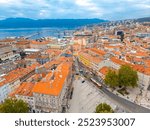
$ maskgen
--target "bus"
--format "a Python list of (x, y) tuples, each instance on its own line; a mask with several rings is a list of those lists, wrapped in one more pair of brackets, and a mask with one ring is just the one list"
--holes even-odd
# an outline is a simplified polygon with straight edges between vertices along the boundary
[(102, 85), (95, 80), (96, 79), (90, 78), (91, 81), (99, 88), (103, 87), (102, 86)]

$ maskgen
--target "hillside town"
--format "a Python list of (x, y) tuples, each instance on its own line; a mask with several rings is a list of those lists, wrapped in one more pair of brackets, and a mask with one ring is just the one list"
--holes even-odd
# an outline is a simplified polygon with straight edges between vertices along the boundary
[[(28, 104), (30, 113), (40, 113), (44, 112), (51, 113), (70, 113), (74, 112), (81, 113), (94, 113), (97, 105), (104, 102), (110, 105), (116, 113), (127, 112), (150, 112), (150, 22), (135, 22), (131, 20), (124, 20), (126, 21), (111, 22), (83, 27), (74, 31), (73, 35), (65, 36), (61, 38), (51, 37), (46, 37), (34, 40), (32, 39), (22, 37), (18, 38), (6, 38), (0, 40), (0, 103), (2, 104), (7, 98), (20, 99)], [(127, 94), (123, 94), (116, 89), (111, 89), (109, 85), (105, 84), (105, 78), (109, 71), (109, 70), (118, 71), (122, 65), (127, 65), (137, 72), (138, 78), (137, 86), (133, 87), (127, 87)]]

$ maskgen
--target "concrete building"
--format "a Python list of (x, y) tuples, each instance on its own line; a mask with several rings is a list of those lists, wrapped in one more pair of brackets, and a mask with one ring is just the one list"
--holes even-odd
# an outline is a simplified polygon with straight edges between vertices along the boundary
[(71, 79), (72, 63), (68, 62), (64, 62), (57, 67), (54, 72), (49, 72), (47, 76), (40, 82), (36, 83), (33, 89), (33, 96), (35, 100), (35, 108), (36, 112), (62, 112), (64, 106), (65, 108), (66, 104), (66, 98), (67, 94), (68, 86), (71, 81)]
[(13, 54), (12, 47), (9, 45), (4, 45), (0, 44), (0, 58), (2, 61), (6, 60), (10, 60), (8, 59), (13, 56)]
[(0, 102), (2, 102), (8, 97), (9, 93), (10, 93), (20, 86), (21, 83), (25, 81), (33, 75), (35, 74), (35, 70), (37, 66), (38, 68), (39, 64), (34, 64), (30, 66), (29, 66), (26, 68), (19, 68), (12, 71), (5, 75), (1, 76), (0, 81), (0, 86), (1, 90), (0, 91), (1, 95)]
[(30, 111), (31, 112), (35, 112), (34, 109), (35, 104), (34, 103), (34, 99), (32, 91), (34, 84), (35, 83), (29, 82), (23, 82), (16, 90), (9, 94), (9, 97), (23, 100), (25, 102), (29, 105)]
[(49, 41), (40, 41), (42, 42), (38, 41), (31, 41), (30, 44), (30, 48), (34, 49), (38, 49), (43, 50), (48, 48)]
[(0, 103), (5, 102), (3, 101), (7, 98), (8, 94), (8, 90), (9, 92), (8, 88), (8, 84), (3, 82), (6, 82), (3, 80), (6, 80), (0, 77)]
[(21, 50), (25, 49), (30, 48), (30, 41), (24, 40), (20, 40), (22, 41), (18, 41), (16, 44), (16, 49), (20, 49), (18, 50), (23, 49)]
[(98, 71), (99, 69), (99, 63), (105, 58), (105, 54), (107, 54), (103, 51), (98, 49), (92, 48), (90, 49), (86, 49), (88, 50), (79, 53), (79, 60), (86, 66), (94, 70), (94, 71)]
[(11, 45), (14, 50), (17, 42), (17, 40), (15, 39), (6, 38), (7, 39), (0, 40), (0, 44), (5, 45)]
[(49, 61), (50, 61), (49, 55), (41, 55), (37, 57), (36, 60), (39, 64), (44, 64)]
[(62, 50), (66, 48), (68, 46), (65, 44), (48, 44), (48, 48), (53, 49), (58, 49)]
[(120, 65), (128, 65), (132, 67), (133, 69), (137, 71), (138, 76), (139, 80), (138, 82), (138, 86), (143, 89), (146, 90), (150, 87), (150, 70), (149, 68), (145, 68), (139, 65), (135, 65), (124, 61), (116, 58), (114, 57), (109, 60), (102, 61), (99, 65), (99, 70), (102, 71), (100, 70), (104, 67), (112, 68), (116, 70), (120, 70), (118, 69), (122, 66)]

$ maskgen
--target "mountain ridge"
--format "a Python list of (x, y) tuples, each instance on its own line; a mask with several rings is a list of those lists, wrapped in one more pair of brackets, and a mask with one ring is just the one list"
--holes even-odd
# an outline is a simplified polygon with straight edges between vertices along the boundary
[(34, 20), (36, 19), (24, 18), (6, 18), (8, 19), (0, 20), (0, 28), (26, 28), (43, 27), (62, 27), (62, 28), (64, 27), (71, 28), (83, 26), (91, 24), (95, 24), (104, 22), (108, 22), (108, 20), (99, 19), (95, 18), (91, 19), (38, 19)]
[(138, 22), (150, 22), (150, 17), (142, 17), (144, 18), (139, 18), (135, 20)]

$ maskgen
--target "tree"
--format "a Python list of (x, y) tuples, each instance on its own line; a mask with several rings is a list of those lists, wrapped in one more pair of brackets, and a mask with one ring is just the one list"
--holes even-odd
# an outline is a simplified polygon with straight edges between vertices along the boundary
[(118, 76), (116, 72), (112, 70), (109, 70), (105, 77), (105, 81), (104, 79), (106, 85), (108, 85), (112, 88), (114, 88), (118, 86), (119, 85)]
[(119, 86), (128, 87), (136, 87), (137, 85), (138, 77), (137, 72), (133, 70), (130, 66), (126, 65), (122, 65), (124, 66), (120, 66), (122, 67), (120, 68), (118, 73), (119, 81)]
[(3, 113), (25, 113), (29, 112), (29, 108), (27, 102), (26, 104), (23, 100), (11, 99), (6, 99), (3, 104), (0, 105), (0, 112)]
[(108, 85), (113, 88), (117, 87), (118, 86), (126, 88), (127, 87), (136, 87), (137, 85), (138, 77), (137, 72), (133, 70), (130, 66), (126, 65), (122, 65), (117, 74), (115, 71), (109, 70), (107, 74), (106, 75), (105, 80), (104, 80), (106, 85)]
[(99, 104), (96, 108), (96, 113), (113, 113), (114, 112), (110, 105), (109, 105), (105, 103), (103, 103)]

